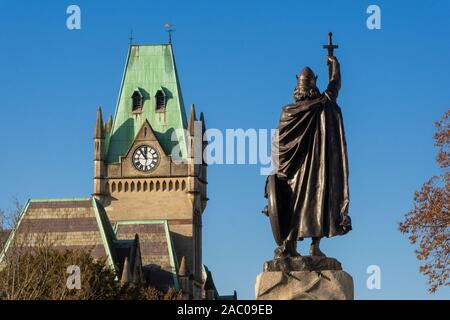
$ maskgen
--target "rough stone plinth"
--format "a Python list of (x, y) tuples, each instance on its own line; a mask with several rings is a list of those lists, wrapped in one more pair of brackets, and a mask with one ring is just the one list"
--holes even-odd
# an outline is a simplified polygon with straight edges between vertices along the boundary
[(353, 279), (347, 272), (343, 271), (340, 262), (333, 258), (323, 257), (303, 257), (282, 258), (266, 262), (264, 265), (264, 272), (257, 276), (255, 288), (256, 300), (353, 300), (354, 296)]
[(296, 257), (285, 257), (265, 262), (263, 271), (282, 271), (286, 272), (291, 271), (314, 271), (337, 270), (343, 270), (340, 262), (334, 258), (329, 257), (313, 256), (300, 256)]

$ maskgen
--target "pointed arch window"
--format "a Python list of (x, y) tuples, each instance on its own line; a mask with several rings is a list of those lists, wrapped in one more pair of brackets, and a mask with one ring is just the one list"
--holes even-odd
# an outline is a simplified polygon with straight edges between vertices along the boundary
[(162, 88), (158, 90), (155, 95), (156, 105), (156, 111), (162, 112), (165, 111), (166, 105), (166, 95), (163, 89)]
[(141, 90), (135, 89), (131, 97), (132, 103), (132, 111), (135, 112), (139, 112), (142, 110), (143, 102), (143, 97), (140, 91)]

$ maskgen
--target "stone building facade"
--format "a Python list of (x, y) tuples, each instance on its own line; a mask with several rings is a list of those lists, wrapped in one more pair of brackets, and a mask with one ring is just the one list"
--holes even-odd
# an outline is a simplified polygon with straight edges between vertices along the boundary
[(202, 112), (198, 120), (194, 105), (190, 110), (189, 121), (186, 114), (171, 43), (159, 45), (130, 45), (114, 117), (104, 121), (101, 107), (97, 112), (94, 134), (94, 188), (92, 197), (84, 199), (60, 199), (30, 200), (25, 207), (18, 225), (11, 233), (4, 249), (3, 256), (12, 240), (22, 233), (45, 233), (59, 248), (85, 248), (90, 250), (95, 257), (106, 257), (122, 282), (136, 281), (143, 277), (151, 284), (163, 290), (173, 287), (182, 290), (186, 299), (207, 299), (236, 298), (235, 294), (231, 296), (220, 296), (215, 287), (211, 273), (202, 263), (202, 215), (207, 205), (207, 165), (202, 159), (195, 161), (194, 150), (203, 151), (207, 144), (202, 138), (205, 131), (205, 120)]

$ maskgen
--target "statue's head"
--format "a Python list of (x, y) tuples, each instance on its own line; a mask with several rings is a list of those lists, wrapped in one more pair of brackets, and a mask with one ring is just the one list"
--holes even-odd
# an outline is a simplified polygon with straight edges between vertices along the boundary
[(314, 99), (320, 96), (320, 92), (316, 85), (317, 76), (314, 73), (309, 67), (305, 67), (297, 77), (297, 85), (294, 91), (294, 99), (296, 102), (306, 100)]

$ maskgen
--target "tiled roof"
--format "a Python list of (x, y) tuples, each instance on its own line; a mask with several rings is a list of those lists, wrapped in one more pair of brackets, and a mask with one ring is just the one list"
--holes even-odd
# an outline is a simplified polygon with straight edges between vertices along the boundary
[[(129, 221), (117, 221), (114, 231), (102, 205), (93, 198), (82, 198), (80, 199), (32, 199), (28, 201), (22, 212), (16, 227), (11, 233), (0, 256), (0, 262), (4, 257), (5, 253), (17, 241), (28, 247), (47, 243), (60, 250), (88, 250), (94, 258), (106, 258), (109, 264), (120, 278), (126, 257), (134, 280), (138, 276), (135, 271), (142, 266), (142, 272), (144, 277), (151, 285), (163, 290), (173, 287), (178, 291), (179, 287), (178, 283), (176, 254), (173, 246), (167, 220)], [(0, 240), (6, 235), (1, 233)]]
[[(110, 266), (115, 270), (112, 243), (114, 234), (103, 207), (93, 198), (82, 198), (80, 199), (30, 199), (27, 203), (22, 212), (15, 230), (11, 234), (5, 246), (5, 251), (16, 241), (26, 246), (32, 247), (37, 245), (48, 244), (60, 250), (89, 250), (94, 258), (106, 258)], [(0, 261), (3, 257), (3, 252), (0, 258)]]
[(139, 234), (139, 239), (142, 263), (144, 275), (150, 284), (158, 288), (165, 290), (171, 287), (178, 289), (178, 282), (176, 272), (175, 252), (174, 251), (170, 234), (168, 227), (167, 221), (157, 221), (150, 220), (146, 221), (118, 221), (115, 227), (117, 239), (127, 240), (133, 238), (135, 234)]

